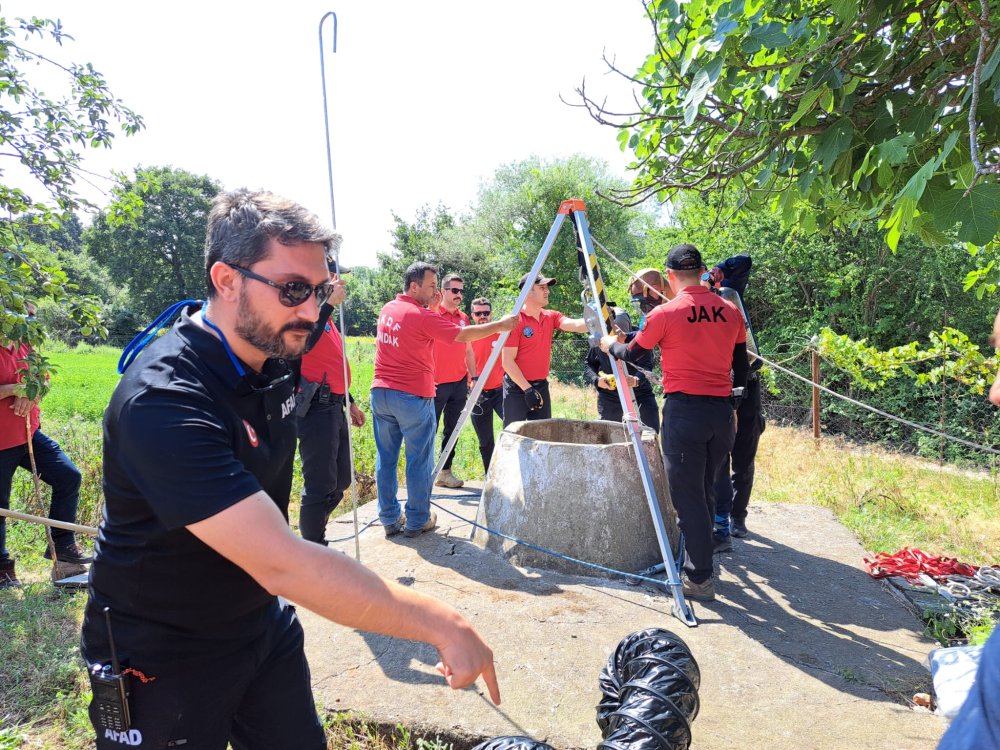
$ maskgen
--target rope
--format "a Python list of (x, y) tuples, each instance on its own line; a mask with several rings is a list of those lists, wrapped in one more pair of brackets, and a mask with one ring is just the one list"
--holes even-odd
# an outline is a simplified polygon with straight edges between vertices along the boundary
[(599, 248), (624, 270), (630, 275), (630, 281), (637, 281), (654, 294), (664, 300), (669, 300), (667, 296), (647, 283), (636, 275), (626, 264), (615, 256), (615, 255), (592, 236), (591, 239), (595, 246)]
[[(488, 533), (527, 547), (544, 554), (617, 575), (636, 582), (643, 581), (662, 586), (670, 582), (602, 566), (562, 554), (533, 544), (495, 530), (468, 519), (452, 511), (433, 500), (434, 497), (459, 500), (467, 498), (461, 496), (449, 495), (431, 495), (430, 504), (444, 512), (472, 526), (483, 530)], [(379, 518), (375, 517), (363, 526), (359, 533), (363, 532), (377, 523)], [(343, 542), (354, 538), (353, 535), (334, 539), (326, 540), (331, 543)], [(675, 565), (680, 569), (680, 560), (675, 558)], [(683, 542), (680, 546), (683, 555)], [(475, 496), (478, 500), (482, 496)]]
[[(669, 585), (669, 582), (633, 573), (622, 571), (579, 559), (533, 544), (483, 525), (473, 520), (468, 519), (431, 500), (430, 504), (461, 521), (490, 534), (529, 548), (546, 555), (578, 564), (587, 567), (609, 573), (635, 581), (642, 581), (655, 584), (659, 586)], [(680, 567), (675, 559), (675, 564), (679, 571)]]
[(910, 427), (966, 446), (971, 448), (996, 455), (1000, 455), (1000, 450), (969, 441), (895, 415), (834, 391), (792, 371), (759, 355), (754, 355), (768, 366), (772, 367), (828, 394), (879, 415)]

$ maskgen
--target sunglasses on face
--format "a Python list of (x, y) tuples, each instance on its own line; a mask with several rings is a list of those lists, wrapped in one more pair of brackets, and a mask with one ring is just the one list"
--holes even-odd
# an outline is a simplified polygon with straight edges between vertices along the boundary
[(293, 281), (282, 283), (277, 283), (246, 268), (235, 264), (228, 264), (233, 268), (246, 277), (266, 284), (278, 290), (280, 303), (287, 307), (295, 307), (305, 303), (311, 295), (315, 294), (318, 306), (324, 304), (333, 292), (333, 284), (329, 281), (314, 287), (306, 282)]
[(445, 288), (445, 291), (447, 291), (455, 294), (462, 295), (465, 289), (461, 288)]
[(473, 311), (472, 314), (475, 317), (483, 317), (491, 315), (491, 310), (487, 310), (485, 311)]

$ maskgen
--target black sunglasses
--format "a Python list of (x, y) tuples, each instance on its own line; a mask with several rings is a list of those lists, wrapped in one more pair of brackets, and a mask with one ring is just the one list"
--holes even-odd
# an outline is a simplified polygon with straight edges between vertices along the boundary
[(316, 297), (317, 304), (321, 306), (332, 295), (333, 287), (332, 282), (325, 282), (314, 287), (308, 283), (296, 281), (277, 283), (246, 268), (235, 264), (228, 264), (245, 277), (262, 282), (278, 290), (280, 303), (287, 307), (296, 307), (306, 302), (313, 293)]
[(266, 384), (267, 385), (258, 386), (251, 383), (250, 386), (251, 390), (256, 393), (264, 393), (275, 389), (288, 381), (293, 377), (294, 373), (290, 368), (287, 372), (277, 377)]
[(491, 310), (487, 310), (485, 311), (474, 311), (473, 310), (472, 315), (476, 317), (487, 316), (491, 314)]
[(451, 292), (456, 294), (460, 294), (460, 295), (464, 293), (464, 289), (460, 288), (445, 288), (445, 291)]

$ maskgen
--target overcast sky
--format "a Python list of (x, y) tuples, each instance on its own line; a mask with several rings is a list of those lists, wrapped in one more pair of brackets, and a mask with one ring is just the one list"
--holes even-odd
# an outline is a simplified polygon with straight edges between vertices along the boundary
[(114, 93), (145, 118), (146, 129), (135, 137), (118, 139), (112, 151), (88, 159), (89, 168), (101, 172), (167, 164), (218, 179), (226, 187), (263, 187), (298, 200), (329, 222), (330, 214), (319, 56), (318, 22), (325, 12), (335, 10), (339, 21), (337, 54), (331, 52), (332, 25), (325, 26), (337, 225), (346, 240), (341, 254), (345, 264), (374, 264), (376, 252), (390, 246), (391, 211), (411, 220), (421, 205), (442, 203), (460, 212), (470, 206), (480, 185), (499, 165), (531, 156), (556, 157), (579, 152), (605, 160), (622, 175), (629, 158), (618, 149), (614, 131), (559, 101), (559, 94), (570, 100), (584, 76), (590, 90), (625, 95), (621, 81), (607, 74), (600, 55), (605, 51), (625, 69), (633, 71), (650, 50), (651, 34), (639, 0), (509, 0), (504, 3), (453, 0), (401, 1), (342, 0), (329, 4), (308, 0), (273, 2), (98, 0), (4, 0), (3, 15), (59, 18), (74, 39), (61, 52), (61, 61), (90, 62), (106, 76)]

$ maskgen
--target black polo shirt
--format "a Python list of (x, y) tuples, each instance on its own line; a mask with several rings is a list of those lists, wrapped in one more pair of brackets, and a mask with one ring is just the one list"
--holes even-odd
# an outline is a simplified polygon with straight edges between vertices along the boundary
[(269, 360), (260, 374), (243, 365), (248, 374), (241, 377), (219, 338), (189, 319), (190, 307), (171, 330), (151, 344), (124, 374), (113, 395), (104, 417), (104, 480), (105, 506), (90, 577), (90, 598), (83, 640), (104, 641), (103, 622), (96, 607), (111, 606), (113, 622), (128, 634), (130, 624), (212, 640), (252, 629), (276, 599), (244, 572), (195, 537), (184, 527), (210, 517), (263, 489), (287, 517), (295, 443), (293, 378), (269, 390), (262, 390), (289, 370), (284, 360)]

